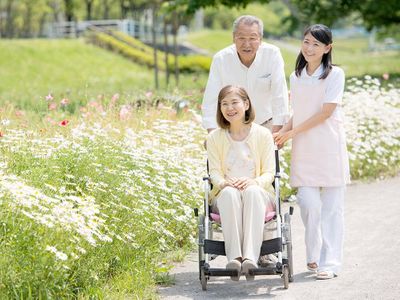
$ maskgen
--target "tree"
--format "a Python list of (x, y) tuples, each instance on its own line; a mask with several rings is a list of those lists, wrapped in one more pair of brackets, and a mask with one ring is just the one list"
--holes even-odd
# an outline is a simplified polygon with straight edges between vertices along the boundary
[(85, 0), (86, 8), (86, 20), (92, 20), (92, 16), (93, 4), (94, 0)]
[(15, 13), (14, 0), (7, 0), (6, 9), (6, 17), (5, 34), (4, 32), (5, 37), (12, 38), (14, 34), (14, 25)]
[[(356, 12), (361, 17), (367, 29), (371, 30), (374, 26), (381, 27), (389, 26), (400, 23), (400, 1), (396, 0), (387, 0), (383, 1), (369, 0), (332, 0), (328, 1), (314, 0), (282, 0), (288, 7), (292, 13), (291, 21), (295, 24), (301, 23), (306, 24), (319, 22), (324, 23), (329, 26), (332, 26), (336, 20), (350, 15)], [(177, 0), (188, 7), (188, 11), (193, 12), (202, 7), (216, 7), (222, 5), (229, 7), (245, 7), (251, 2), (269, 3), (271, 0)]]
[(74, 0), (64, 0), (65, 10), (65, 16), (67, 21), (69, 22), (73, 21), (75, 17), (74, 13), (75, 9), (75, 5)]
[(159, 74), (158, 64), (157, 45), (157, 35), (156, 31), (157, 27), (157, 20), (158, 4), (155, 0), (152, 4), (152, 42), (153, 48), (154, 66), (155, 84), (155, 88), (158, 89), (159, 87), (158, 72)]
[(296, 8), (296, 16), (301, 22), (306, 24), (315, 23), (323, 23), (331, 27), (337, 20), (355, 13), (359, 15), (367, 29), (370, 30), (375, 26), (380, 27), (384, 27), (400, 23), (400, 2), (397, 0), (385, 0), (384, 2), (373, 0), (333, 0), (329, 1), (311, 0), (292, 0), (290, 1)]
[[(175, 83), (178, 87), (179, 83), (179, 66), (178, 62), (179, 50), (177, 39), (178, 31), (180, 25), (187, 22), (191, 19), (192, 15), (189, 11), (187, 4), (188, 4), (186, 0), (170, 0), (168, 1), (164, 1), (162, 8), (165, 16), (165, 22), (171, 26), (171, 32), (173, 36), (173, 43), (174, 65), (174, 71)], [(168, 59), (166, 56), (166, 64), (168, 64)], [(167, 79), (170, 73), (167, 73)]]

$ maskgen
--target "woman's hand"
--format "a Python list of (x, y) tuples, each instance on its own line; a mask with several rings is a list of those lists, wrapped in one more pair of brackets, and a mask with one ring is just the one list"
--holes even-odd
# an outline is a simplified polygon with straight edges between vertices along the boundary
[(242, 191), (244, 190), (251, 185), (256, 185), (257, 183), (255, 180), (248, 177), (242, 177), (238, 178), (234, 177), (235, 178), (231, 178), (227, 181), (231, 184), (230, 185)]
[(281, 148), (284, 144), (288, 140), (293, 138), (295, 134), (295, 133), (293, 129), (285, 132), (278, 132), (273, 134), (273, 136), (275, 143), (278, 147), (279, 148)]

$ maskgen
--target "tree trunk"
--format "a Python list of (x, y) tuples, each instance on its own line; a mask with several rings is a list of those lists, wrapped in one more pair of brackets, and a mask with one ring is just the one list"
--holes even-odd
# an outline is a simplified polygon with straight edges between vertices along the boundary
[(93, 1), (95, 0), (87, 0), (85, 1), (86, 3), (86, 20), (90, 21), (91, 19), (92, 21), (92, 17)]
[(13, 4), (14, 0), (8, 0), (6, 6), (6, 20), (5, 33), (5, 37), (10, 38), (12, 38), (14, 34), (14, 21), (13, 8)]
[(39, 29), (38, 33), (39, 37), (44, 37), (45, 35), (45, 27), (46, 19), (48, 14), (47, 12), (43, 12), (39, 20)]
[(120, 1), (120, 7), (121, 19), (126, 19), (129, 9), (129, 5), (127, 6), (126, 4), (128, 3), (124, 0), (120, 0), (119, 3)]
[(54, 1), (48, 1), (48, 4), (50, 8), (51, 6), (54, 22), (58, 22), (56, 23), (63, 21), (63, 14), (58, 1)]
[(163, 28), (164, 38), (164, 48), (165, 58), (166, 76), (166, 84), (168, 88), (169, 83), (169, 79), (170, 75), (169, 66), (168, 55), (169, 57), (168, 48), (168, 41), (167, 22), (165, 17), (164, 20), (164, 24)]
[(157, 49), (157, 37), (156, 28), (157, 24), (156, 20), (157, 14), (156, 10), (157, 8), (156, 4), (153, 5), (152, 14), (152, 37), (154, 64), (154, 65), (155, 87), (157, 91), (159, 89), (158, 72), (158, 68)]
[(65, 6), (65, 13), (66, 21), (71, 22), (74, 20), (74, 9), (73, 0), (64, 0)]
[(173, 30), (172, 28), (173, 33), (173, 37), (174, 53), (174, 71), (176, 86), (180, 85), (179, 84), (179, 69), (178, 60), (179, 50), (177, 42), (177, 37), (179, 24), (178, 21), (178, 16), (176, 12), (174, 10), (173, 15)]
[(26, 3), (26, 14), (23, 22), (23, 34), (22, 32), (23, 37), (28, 38), (32, 37), (32, 31), (31, 33), (32, 23), (32, 1), (31, 3), (30, 1)]
[(104, 11), (103, 12), (103, 19), (107, 20), (108, 18), (109, 20), (109, 12), (110, 4), (108, 0), (103, 0)]

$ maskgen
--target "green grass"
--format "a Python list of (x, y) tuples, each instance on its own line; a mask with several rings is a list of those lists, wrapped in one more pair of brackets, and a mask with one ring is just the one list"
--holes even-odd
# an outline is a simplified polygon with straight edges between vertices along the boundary
[[(204, 139), (204, 132), (197, 124), (185, 122), (183, 117), (173, 121), (157, 121), (165, 118), (155, 111), (154, 116), (137, 114), (129, 120), (118, 120), (110, 110), (104, 120), (100, 111), (93, 120), (72, 120), (68, 127), (53, 126), (52, 129), (30, 131), (29, 136), (8, 129), (0, 140), (0, 299), (156, 299), (155, 284), (172, 285), (175, 279), (168, 274), (171, 260), (181, 261), (184, 252), (194, 245), (192, 244), (196, 226), (191, 207), (199, 206), (198, 174), (204, 174), (203, 151), (199, 141)], [(20, 147), (8, 147), (8, 138), (15, 146), (17, 143)], [(17, 122), (14, 118), (10, 124), (18, 128)], [(56, 255), (61, 251), (65, 258)], [(15, 138), (22, 139), (14, 144)], [(45, 152), (51, 155), (40, 155)]]
[(229, 46), (233, 41), (231, 32), (224, 30), (203, 30), (201, 31), (194, 32), (187, 35), (186, 40), (195, 45), (206, 50), (211, 54), (214, 54), (225, 47)]
[[(340, 39), (334, 40), (334, 50), (333, 55), (334, 63), (340, 65), (345, 70), (347, 77), (361, 77), (368, 75), (380, 78), (384, 73), (388, 73), (395, 77), (400, 75), (400, 51), (372, 52), (368, 51), (368, 39), (357, 38), (359, 39)], [(187, 36), (187, 40), (198, 47), (206, 49), (212, 54), (229, 45), (232, 41), (232, 32), (220, 30), (216, 31), (205, 30), (198, 32), (192, 33)], [(287, 77), (293, 71), (296, 59), (300, 45), (300, 41), (295, 39), (288, 39), (284, 41), (265, 40), (272, 44), (276, 44), (281, 50), (285, 63), (285, 72)], [(288, 46), (283, 48), (282, 43)]]
[[(154, 75), (153, 70), (136, 64), (118, 55), (91, 45), (85, 44), (83, 40), (38, 40), (0, 40), (0, 105), (6, 102), (11, 102), (18, 107), (39, 110), (45, 105), (43, 100), (46, 95), (51, 93), (59, 98), (67, 97), (72, 101), (83, 104), (90, 100), (95, 99), (100, 95), (110, 96), (117, 92), (128, 98), (135, 97), (148, 90), (154, 90)], [(190, 75), (186, 74), (180, 76), (180, 84), (185, 90), (202, 87), (206, 79), (207, 74), (196, 74)], [(164, 73), (160, 72), (159, 78), (161, 89), (166, 90)], [(171, 76), (172, 87), (168, 89), (173, 90), (174, 80)]]

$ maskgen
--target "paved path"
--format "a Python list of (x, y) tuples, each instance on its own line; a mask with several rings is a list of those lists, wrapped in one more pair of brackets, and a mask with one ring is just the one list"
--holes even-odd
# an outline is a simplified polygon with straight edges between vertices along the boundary
[[(305, 248), (303, 240), (304, 230), (300, 217), (299, 210), (295, 204), (295, 212), (292, 219), (292, 225), (294, 265), (294, 282), (290, 284), (289, 289), (285, 291), (282, 286), (282, 279), (277, 276), (260, 276), (251, 282), (246, 282), (243, 275), (239, 282), (234, 282), (226, 277), (212, 277), (207, 286), (207, 291), (202, 291), (198, 276), (197, 253), (191, 254), (184, 263), (176, 266), (172, 272), (177, 280), (174, 286), (159, 289), (161, 299), (181, 300), (186, 299), (303, 299), (311, 300), (316, 299), (349, 299), (353, 300), (364, 299), (400, 299), (400, 176), (383, 181), (370, 183), (357, 183), (349, 186), (346, 195), (345, 220), (346, 225), (343, 270), (339, 277), (325, 281), (316, 281), (314, 275), (305, 270)], [(213, 265), (224, 266), (227, 258), (221, 256)]]

